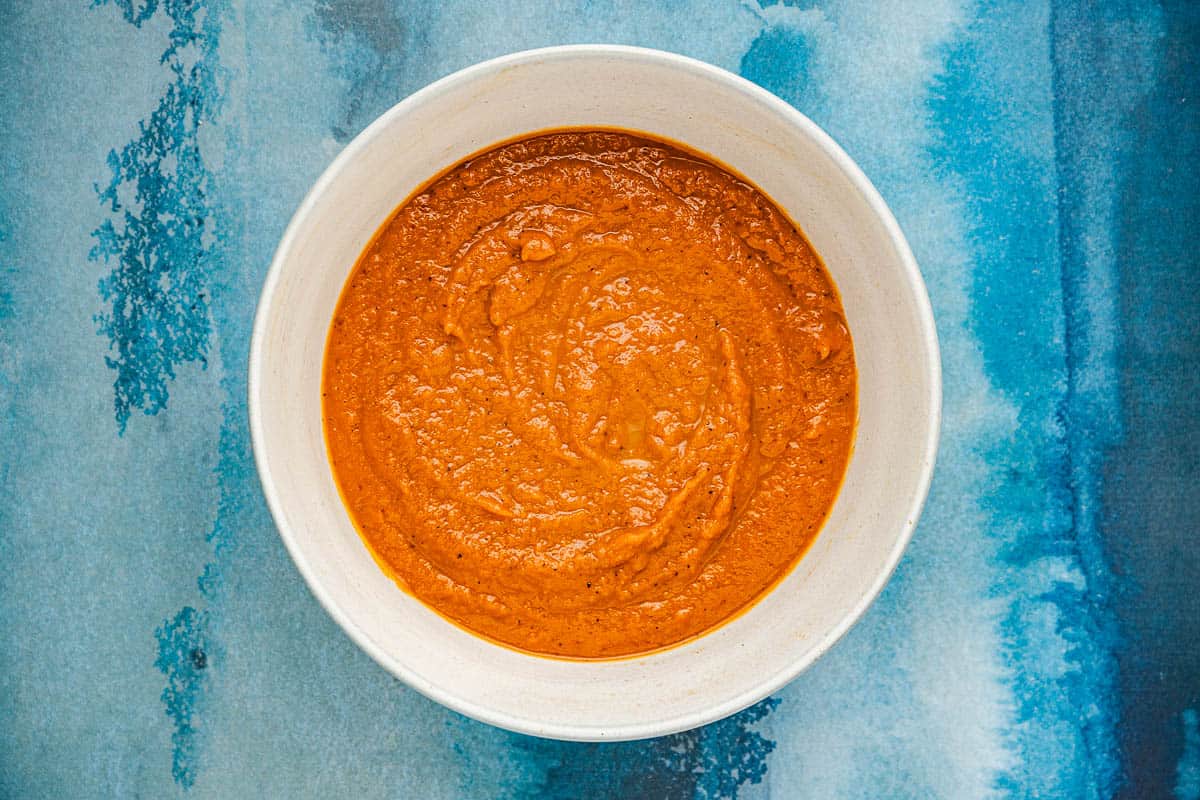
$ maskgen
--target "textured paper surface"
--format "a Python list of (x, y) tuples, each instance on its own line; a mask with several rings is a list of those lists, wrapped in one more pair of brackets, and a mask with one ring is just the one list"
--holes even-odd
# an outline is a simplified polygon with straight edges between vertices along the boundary
[[(1200, 797), (1200, 426), (1200, 275), (1196, 263), (1200, 14), (1195, 4), (871, 2), (489, 2), (118, 0), (111, 2), (0, 2), (0, 797), (763, 798)], [(537, 45), (597, 41), (649, 45), (701, 58), (757, 81), (821, 123), (863, 167), (898, 215), (929, 283), (945, 360), (945, 425), (939, 465), (923, 522), (895, 578), (862, 622), (820, 663), (770, 700), (722, 723), (657, 741), (582, 746), (519, 737), (462, 718), (404, 688), (358, 651), (316, 604), (285, 553), (262, 500), (248, 445), (245, 374), (252, 310), (275, 244), (304, 192), (340, 148), (380, 112), (431, 80), (484, 58)]]

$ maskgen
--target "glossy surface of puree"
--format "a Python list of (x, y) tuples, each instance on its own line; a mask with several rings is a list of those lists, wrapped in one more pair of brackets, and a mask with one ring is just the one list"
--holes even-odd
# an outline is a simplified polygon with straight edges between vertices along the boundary
[(855, 421), (855, 369), (850, 339), (836, 292), (818, 257), (799, 231), (761, 192), (709, 161), (672, 145), (621, 132), (563, 130), (515, 141), (471, 158), (429, 184), (400, 208), (366, 249), (343, 291), (330, 334), (324, 369), (324, 423), (334, 471), (349, 511), (376, 558), (412, 595), (473, 632), (521, 649), (560, 656), (603, 657), (643, 652), (680, 642), (716, 626), (756, 600), (793, 566), (816, 534), (831, 507), (849, 457)]

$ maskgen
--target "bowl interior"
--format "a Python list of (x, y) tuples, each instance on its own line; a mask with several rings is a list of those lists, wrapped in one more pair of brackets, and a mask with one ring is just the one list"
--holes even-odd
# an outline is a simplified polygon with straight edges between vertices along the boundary
[[(304, 201), (282, 241), (262, 296), (251, 356), (250, 404), (255, 450), (267, 498), (288, 548), (317, 597), (360, 646), (411, 686), (469, 716), (531, 734), (579, 739), (641, 738), (693, 727), (734, 712), (778, 688), (821, 654), (859, 616), (887, 579), (910, 534), (928, 485), (936, 441), (940, 396), (937, 350), (925, 291), (902, 236), (880, 199), (846, 156), (811, 123), (775, 98), (728, 73), (683, 58), (628, 48), (575, 47), (523, 53), (479, 65), (433, 85), (386, 113), (342, 153)], [(448, 623), (395, 586), (376, 566), (349, 520), (334, 485), (323, 441), (320, 386), (324, 341), (339, 293), (360, 252), (395, 207), (431, 176), (476, 151), (520, 134), (566, 126), (621, 127), (680, 141), (725, 163), (757, 184), (799, 223), (825, 261), (842, 295), (858, 358), (860, 414), (856, 445), (844, 486), (828, 523), (798, 567), (751, 611), (691, 643), (648, 656), (604, 662), (576, 662), (534, 657), (491, 644)]]

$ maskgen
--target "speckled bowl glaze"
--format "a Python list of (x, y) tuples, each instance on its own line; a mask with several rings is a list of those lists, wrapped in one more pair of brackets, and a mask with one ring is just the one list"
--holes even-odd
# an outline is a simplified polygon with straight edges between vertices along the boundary
[[(284, 542), (316, 597), (356, 643), (389, 671), (425, 695), (468, 716), (525, 734), (575, 740), (621, 740), (663, 735), (708, 723), (742, 709), (785, 685), (829, 649), (863, 613), (889, 578), (912, 534), (931, 479), (940, 422), (940, 366), (934, 324), (924, 284), (900, 229), (878, 193), (848, 156), (817, 126), (785, 102), (735, 75), (703, 63), (663, 52), (616, 46), (567, 46), (517, 53), (462, 70), (419, 91), (378, 118), (337, 157), (305, 198), (282, 238), (262, 292), (255, 323), (249, 369), (249, 411), (254, 449), (264, 492)], [(699, 638), (663, 652), (611, 661), (571, 661), (533, 656), (495, 645), (454, 626), (405, 593), (382, 573), (359, 538), (335, 488), (323, 438), (320, 387), (324, 343), (339, 293), (361, 250), (398, 204), (432, 176), (474, 152), (515, 136), (565, 126), (616, 126), (676, 140), (713, 157), (754, 181), (798, 222), (824, 259), (841, 293), (855, 345), (859, 372), (860, 412), (855, 449), (840, 496), (815, 544), (789, 575), (745, 614)]]

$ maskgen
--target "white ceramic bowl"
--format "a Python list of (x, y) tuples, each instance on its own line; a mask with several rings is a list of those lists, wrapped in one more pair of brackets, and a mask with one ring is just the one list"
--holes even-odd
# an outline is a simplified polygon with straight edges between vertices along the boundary
[[(391, 108), (344, 149), (307, 195), (282, 238), (263, 289), (254, 329), (249, 372), (249, 410), (254, 449), (266, 498), (288, 549), (318, 600), (361, 648), (412, 688), (470, 717), (532, 735), (577, 740), (617, 740), (656, 736), (699, 726), (738, 711), (782, 687), (833, 645), (869, 606), (892, 572), (912, 533), (930, 481), (939, 429), (941, 391), (939, 357), (930, 305), (916, 263), (891, 213), (861, 171), (825, 133), (789, 105), (745, 80), (704, 63), (657, 51), (615, 46), (567, 46), (518, 53), (477, 65), (438, 81)], [(492, 644), (449, 623), (404, 592), (380, 571), (355, 531), (335, 487), (323, 442), (320, 383), (326, 333), (343, 283), (375, 230), (421, 183), (476, 151), (520, 134), (567, 126), (616, 126), (680, 141), (723, 162), (753, 181), (792, 216), (822, 255), (841, 293), (857, 356), (860, 406), (856, 444), (843, 488), (824, 530), (793, 572), (748, 612), (705, 636), (664, 652), (619, 660), (584, 662), (535, 657)]]

